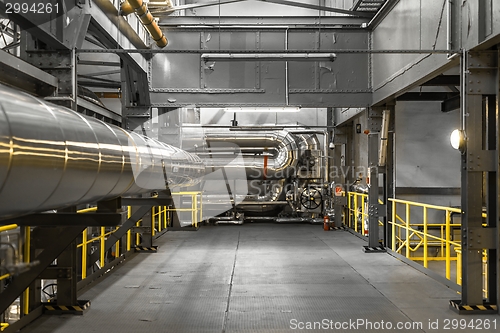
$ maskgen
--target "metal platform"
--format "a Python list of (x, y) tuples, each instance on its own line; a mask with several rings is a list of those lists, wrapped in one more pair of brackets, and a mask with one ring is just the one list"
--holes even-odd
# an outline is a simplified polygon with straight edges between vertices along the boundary
[[(43, 316), (26, 328), (23, 332), (158, 332), (263, 332), (320, 331), (320, 329), (298, 329), (317, 322), (336, 332), (444, 332), (445, 320), (464, 319), (449, 308), (449, 300), (459, 297), (455, 292), (386, 253), (364, 254), (361, 248), (366, 242), (345, 231), (323, 231), (323, 225), (308, 225), (247, 224), (236, 226), (231, 225), (202, 227), (198, 232), (169, 232), (158, 239), (158, 254), (138, 254), (81, 297), (92, 301), (92, 305), (83, 316)], [(469, 321), (473, 318), (496, 320), (496, 330), (492, 326), (489, 331), (498, 331), (500, 323), (499, 315), (472, 315), (464, 317)], [(423, 326), (410, 329), (393, 329), (397, 323)], [(382, 323), (394, 325), (392, 329), (381, 329)], [(334, 329), (337, 324), (348, 328)], [(353, 329), (352, 323), (361, 325)]]

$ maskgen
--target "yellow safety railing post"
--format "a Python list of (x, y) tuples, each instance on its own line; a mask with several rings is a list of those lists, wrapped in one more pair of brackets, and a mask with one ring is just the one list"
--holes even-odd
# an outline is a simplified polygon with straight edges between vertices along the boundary
[[(127, 252), (131, 250), (131, 231), (130, 228), (127, 232), (127, 239), (126, 246)], [(127, 211), (128, 211), (127, 218), (129, 219), (131, 216), (131, 206), (128, 206)]]
[[(122, 238), (118, 239), (115, 246), (116, 248), (115, 256), (117, 259), (120, 255), (120, 249), (121, 239)], [(116, 232), (119, 228), (118, 226), (115, 231)]]
[(428, 221), (427, 208), (425, 207), (423, 207), (423, 224), (424, 224), (423, 228), (424, 236), (423, 234), (424, 241), (424, 267), (427, 268), (428, 268), (428, 239), (427, 235), (428, 231)]
[(101, 234), (100, 235), (100, 260), (101, 268), (104, 267), (105, 263), (105, 227), (101, 227), (100, 230)]
[(87, 238), (88, 229), (85, 229), (82, 234), (82, 280), (86, 278), (87, 272), (87, 244), (88, 236)]
[(407, 258), (410, 258), (410, 207), (409, 203), (407, 203), (405, 204), (406, 214), (406, 238), (406, 253), (405, 253)]
[(151, 234), (154, 238), (155, 234), (155, 208), (153, 205), (151, 213)]
[(456, 273), (456, 283), (459, 285), (463, 284), (462, 283), (462, 275), (461, 277), (462, 271), (462, 262), (461, 257), (462, 259), (461, 249), (456, 248), (455, 250), (457, 254), (457, 258)]
[(396, 204), (394, 201), (392, 204), (392, 250), (395, 251), (396, 251)]
[[(31, 240), (31, 228), (28, 226), (24, 228), (25, 233), (24, 246), (24, 262), (26, 263), (30, 263), (30, 254), (31, 250), (30, 246)], [(23, 311), (24, 315), (30, 314), (29, 313), (29, 286), (25, 291), (23, 297), (24, 295), (24, 307)]]
[(199, 211), (199, 221), (201, 222), (203, 219), (203, 208), (202, 195), (200, 192), (199, 197), (199, 206), (200, 204)]
[(354, 228), (355, 232), (358, 232), (358, 213), (358, 197), (355, 195), (353, 196), (354, 200)]
[(167, 207), (165, 206), (163, 206), (163, 228), (166, 229), (167, 227)]
[(364, 235), (365, 235), (365, 222), (364, 224), (365, 218), (365, 197), (363, 196), (361, 196), (361, 234)]
[(445, 254), (446, 258), (445, 263), (446, 266), (445, 271), (445, 275), (447, 279), (451, 279), (451, 248), (450, 239), (451, 227), (450, 229), (451, 212), (447, 210), (445, 214), (445, 225), (446, 223), (445, 229), (446, 235), (445, 240), (445, 249), (446, 247)]
[(199, 227), (198, 226), (197, 212), (198, 206), (197, 200), (198, 198), (196, 194), (194, 194), (193, 196), (192, 194), (193, 206), (193, 213), (192, 211), (193, 217), (195, 228)]

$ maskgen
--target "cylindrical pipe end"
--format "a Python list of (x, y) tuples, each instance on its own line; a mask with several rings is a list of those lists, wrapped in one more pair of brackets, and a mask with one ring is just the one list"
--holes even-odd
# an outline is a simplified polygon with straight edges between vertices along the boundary
[(119, 14), (122, 16), (127, 16), (133, 13), (134, 13), (134, 9), (131, 4), (127, 1), (120, 3), (120, 10)]

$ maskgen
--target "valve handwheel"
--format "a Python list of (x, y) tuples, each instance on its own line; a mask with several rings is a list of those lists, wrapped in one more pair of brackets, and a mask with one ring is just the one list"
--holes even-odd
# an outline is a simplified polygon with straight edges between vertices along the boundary
[(318, 208), (321, 204), (322, 200), (322, 196), (320, 192), (316, 189), (306, 189), (302, 191), (300, 201), (303, 207), (307, 209), (314, 209)]

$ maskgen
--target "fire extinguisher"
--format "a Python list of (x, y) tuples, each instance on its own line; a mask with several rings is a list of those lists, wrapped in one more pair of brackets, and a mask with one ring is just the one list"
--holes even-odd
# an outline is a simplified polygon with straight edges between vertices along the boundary
[(324, 217), (324, 231), (329, 231), (330, 228), (329, 223), (329, 217), (330, 216), (326, 215)]

